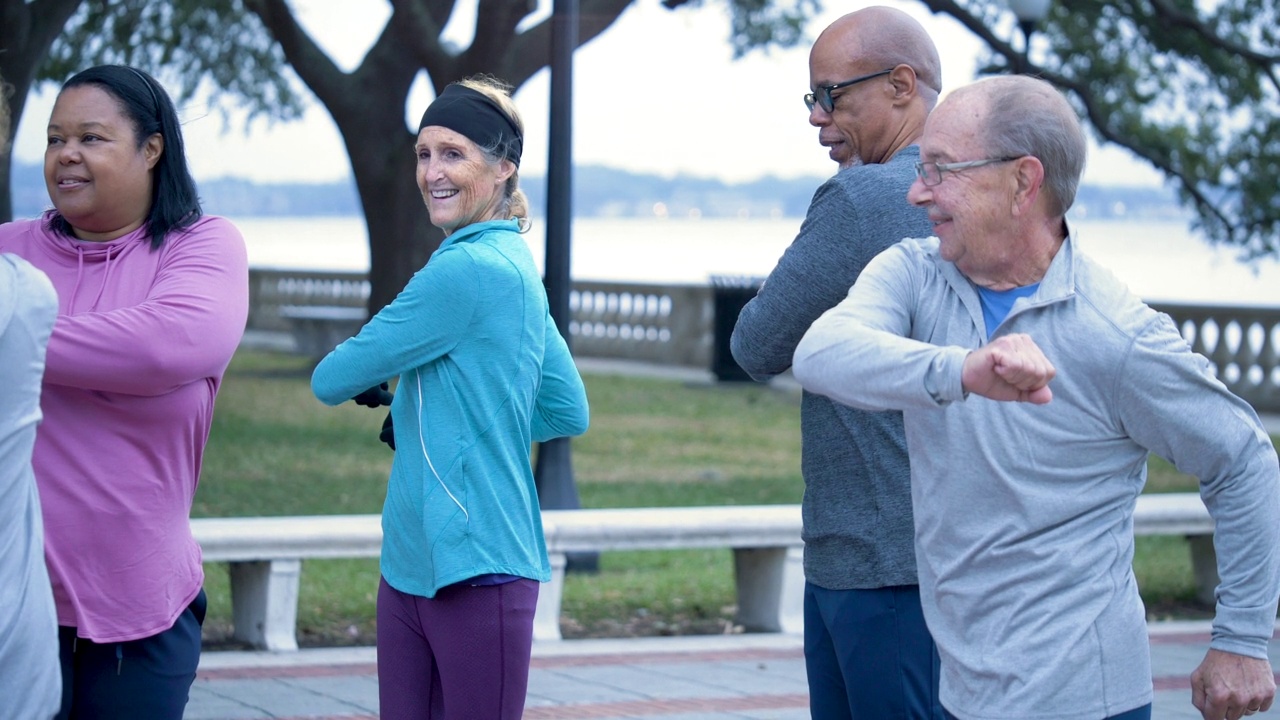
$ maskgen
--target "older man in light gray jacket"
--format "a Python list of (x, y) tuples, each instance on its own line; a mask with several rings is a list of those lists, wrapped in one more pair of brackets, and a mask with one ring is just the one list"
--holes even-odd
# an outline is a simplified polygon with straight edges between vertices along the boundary
[(909, 451), (922, 605), (942, 659), (941, 699), (949, 714), (963, 720), (1149, 718), (1153, 692), (1144, 609), (1133, 574), (1133, 513), (1151, 451), (1200, 479), (1202, 496), (1215, 521), (1220, 578), (1211, 649), (1192, 677), (1193, 702), (1207, 720), (1232, 720), (1270, 707), (1276, 690), (1266, 650), (1274, 629), (1280, 584), (1280, 474), (1275, 449), (1253, 410), (1216, 380), (1206, 359), (1192, 352), (1168, 317), (1150, 309), (1079, 249), (1064, 223), (1083, 167), (1085, 146), (1078, 119), (1067, 101), (1047, 83), (1026, 77), (1000, 77), (962, 87), (941, 103), (927, 121), (910, 201), (928, 210), (937, 237), (903, 241), (871, 261), (846, 299), (814, 323), (797, 348), (793, 371), (807, 389), (859, 407), (903, 409)]

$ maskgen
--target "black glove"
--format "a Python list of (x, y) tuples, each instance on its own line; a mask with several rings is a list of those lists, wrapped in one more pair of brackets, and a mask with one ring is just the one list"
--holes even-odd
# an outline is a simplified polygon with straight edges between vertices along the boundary
[(392, 414), (389, 412), (384, 421), (379, 436), (380, 440), (388, 445), (393, 452), (396, 449), (392, 422)]
[(376, 408), (382, 406), (390, 406), (394, 395), (388, 391), (388, 382), (383, 382), (379, 385), (368, 389), (360, 393), (351, 399), (359, 405), (371, 408)]

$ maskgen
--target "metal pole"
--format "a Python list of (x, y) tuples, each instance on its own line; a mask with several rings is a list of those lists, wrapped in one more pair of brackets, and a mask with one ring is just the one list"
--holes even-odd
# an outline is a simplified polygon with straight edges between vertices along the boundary
[[(572, 211), (572, 60), (578, 37), (578, 0), (554, 0), (552, 26), (549, 150), (547, 183), (547, 225), (545, 249), (545, 284), (551, 314), (560, 332), (571, 347), (569, 298), (571, 289), (570, 258)], [(580, 503), (573, 475), (570, 441), (567, 437), (539, 444), (535, 471), (535, 480), (541, 507), (545, 509), (579, 509)], [(573, 553), (568, 558), (568, 569), (572, 571), (594, 571), (598, 569), (598, 553)]]

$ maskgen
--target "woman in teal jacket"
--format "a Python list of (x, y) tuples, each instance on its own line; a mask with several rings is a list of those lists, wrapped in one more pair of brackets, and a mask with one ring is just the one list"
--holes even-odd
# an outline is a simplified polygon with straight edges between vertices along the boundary
[(378, 648), (381, 718), (519, 718), (523, 712), (538, 584), (551, 578), (529, 455), (531, 443), (584, 433), (588, 424), (588, 399), (568, 349), (550, 316), (544, 287), (520, 231), (527, 227), (527, 201), (517, 186), (523, 127), (505, 87), (487, 79), (470, 79), (448, 86), (423, 114), (416, 145), (418, 182), (432, 222), (446, 233), (445, 241), (393, 302), (319, 363), (312, 377), (312, 390), (325, 404), (336, 405), (398, 375), (399, 381), (391, 409), (396, 448), (383, 513), (382, 579), (378, 601)]

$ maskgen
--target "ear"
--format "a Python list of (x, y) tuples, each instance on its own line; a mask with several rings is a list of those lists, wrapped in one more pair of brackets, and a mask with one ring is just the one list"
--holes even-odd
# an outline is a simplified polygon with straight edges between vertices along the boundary
[(510, 160), (506, 158), (502, 158), (499, 163), (497, 174), (498, 185), (504, 184), (516, 172), (517, 168), (515, 164)]
[(1044, 181), (1044, 167), (1040, 160), (1033, 156), (1025, 156), (1014, 161), (1015, 171), (1013, 177), (1015, 184), (1013, 196), (1012, 211), (1015, 216), (1022, 215), (1029, 212), (1035, 205)]
[(915, 98), (918, 80), (914, 70), (907, 64), (898, 64), (890, 73), (888, 77), (894, 89), (894, 101), (899, 103)]
[(144, 142), (142, 150), (148, 169), (154, 169), (164, 150), (164, 139), (162, 135), (158, 133), (154, 133)]

